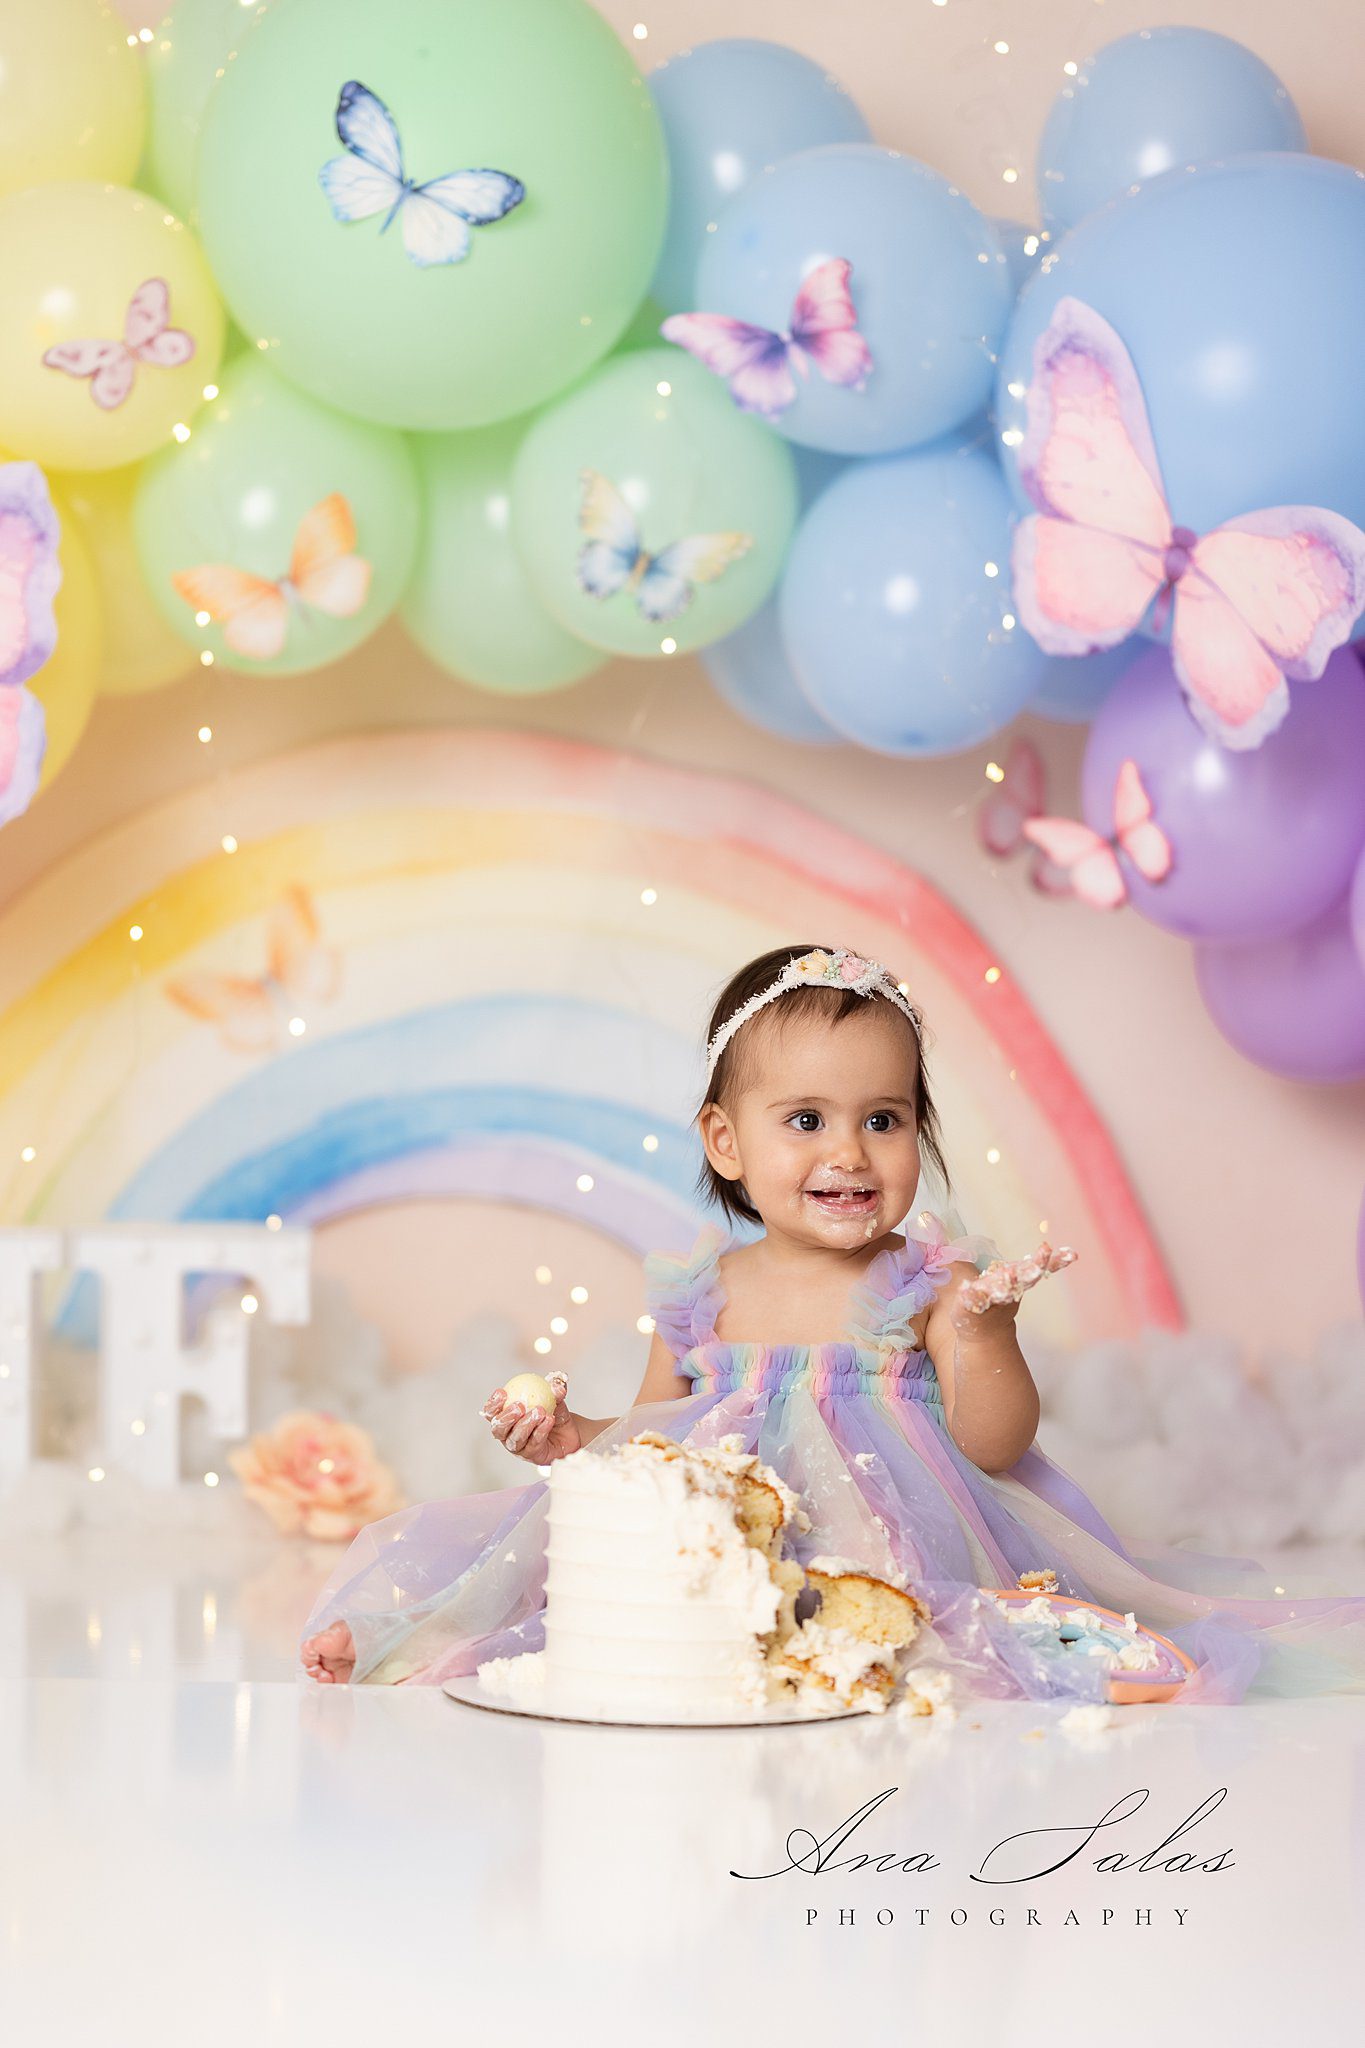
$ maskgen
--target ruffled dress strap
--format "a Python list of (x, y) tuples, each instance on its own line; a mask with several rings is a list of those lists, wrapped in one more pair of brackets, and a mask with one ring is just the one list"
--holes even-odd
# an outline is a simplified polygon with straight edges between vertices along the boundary
[(949, 1238), (940, 1219), (928, 1211), (918, 1229), (907, 1224), (904, 1248), (890, 1248), (875, 1257), (850, 1292), (849, 1333), (855, 1343), (880, 1353), (917, 1349), (913, 1320), (950, 1278), (952, 1264), (965, 1261), (980, 1270), (1001, 1254), (992, 1239), (976, 1233)]
[(674, 1358), (679, 1359), (701, 1344), (712, 1340), (724, 1297), (718, 1266), (719, 1255), (729, 1239), (729, 1231), (713, 1220), (702, 1224), (690, 1251), (685, 1255), (656, 1251), (647, 1252), (643, 1261), (648, 1311)]

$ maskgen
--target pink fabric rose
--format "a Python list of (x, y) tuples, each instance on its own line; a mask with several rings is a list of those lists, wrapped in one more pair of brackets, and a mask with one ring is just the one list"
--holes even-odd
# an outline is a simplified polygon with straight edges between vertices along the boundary
[(407, 1505), (391, 1470), (377, 1458), (369, 1433), (324, 1411), (293, 1411), (228, 1454), (227, 1461), (242, 1483), (243, 1492), (262, 1507), (280, 1533), (334, 1541), (351, 1540), (363, 1527)]

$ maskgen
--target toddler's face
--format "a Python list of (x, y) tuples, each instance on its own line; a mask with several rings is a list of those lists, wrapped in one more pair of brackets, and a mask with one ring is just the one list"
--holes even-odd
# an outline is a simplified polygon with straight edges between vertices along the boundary
[(780, 1016), (781, 1002), (755, 1020), (754, 1073), (728, 1117), (713, 1110), (702, 1130), (708, 1153), (720, 1172), (743, 1181), (766, 1226), (809, 1243), (852, 1248), (892, 1230), (911, 1209), (919, 1176), (915, 1091), (916, 1060), (908, 1024), (891, 1005), (870, 1000), (837, 1025), (818, 1017)]

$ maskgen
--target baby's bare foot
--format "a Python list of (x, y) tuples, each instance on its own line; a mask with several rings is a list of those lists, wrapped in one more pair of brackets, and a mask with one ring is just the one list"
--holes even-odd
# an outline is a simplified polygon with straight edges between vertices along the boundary
[(310, 1676), (320, 1684), (347, 1684), (350, 1680), (355, 1662), (355, 1649), (351, 1632), (345, 1621), (338, 1621), (304, 1642), (301, 1648), (301, 1658)]

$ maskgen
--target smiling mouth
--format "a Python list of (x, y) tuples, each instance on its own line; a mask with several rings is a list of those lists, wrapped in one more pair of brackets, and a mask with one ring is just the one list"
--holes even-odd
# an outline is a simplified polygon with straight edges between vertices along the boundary
[(876, 1205), (878, 1198), (877, 1191), (868, 1186), (848, 1189), (832, 1190), (807, 1189), (803, 1191), (806, 1196), (832, 1213), (864, 1214), (870, 1212)]

